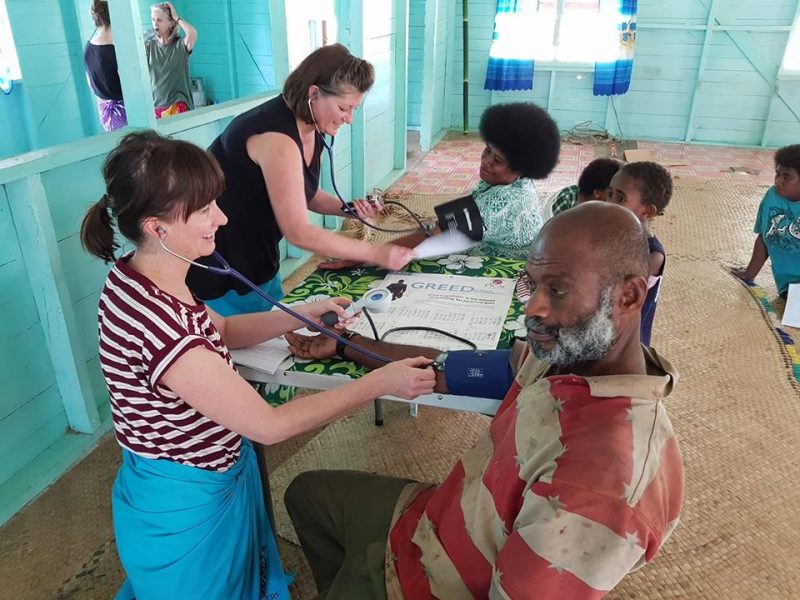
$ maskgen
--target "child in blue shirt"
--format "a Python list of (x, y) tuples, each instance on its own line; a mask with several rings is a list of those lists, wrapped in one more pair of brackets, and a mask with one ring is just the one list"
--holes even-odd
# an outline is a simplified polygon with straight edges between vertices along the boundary
[[(654, 162), (645, 161), (626, 164), (612, 177), (610, 185), (609, 201), (624, 206), (633, 212), (645, 227), (653, 219), (663, 213), (671, 198), (673, 188), (671, 174), (662, 166)], [(665, 251), (656, 236), (648, 234), (650, 253), (650, 277), (648, 283), (648, 291), (641, 314), (640, 341), (646, 346), (650, 345), (651, 333), (665, 262)]]
[(767, 259), (771, 258), (772, 272), (779, 294), (786, 297), (790, 283), (800, 283), (800, 143), (778, 149), (775, 154), (775, 184), (768, 189), (758, 209), (754, 229), (757, 236), (749, 264), (743, 272), (737, 274), (743, 279), (752, 281), (760, 271)]

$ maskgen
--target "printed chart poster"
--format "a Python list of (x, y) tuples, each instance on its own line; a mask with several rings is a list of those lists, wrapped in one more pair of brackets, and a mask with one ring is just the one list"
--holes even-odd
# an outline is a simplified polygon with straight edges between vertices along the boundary
[[(374, 287), (387, 288), (392, 293), (392, 300), (388, 311), (381, 313), (370, 311), (380, 337), (390, 332), (384, 339), (389, 342), (433, 347), (442, 350), (458, 350), (470, 348), (464, 343), (435, 332), (416, 330), (391, 332), (394, 328), (422, 327), (435, 328), (469, 340), (480, 349), (495, 349), (514, 294), (515, 281), (511, 279), (474, 277), (440, 274), (392, 273)], [(367, 318), (362, 318), (352, 329), (365, 336), (374, 337)]]

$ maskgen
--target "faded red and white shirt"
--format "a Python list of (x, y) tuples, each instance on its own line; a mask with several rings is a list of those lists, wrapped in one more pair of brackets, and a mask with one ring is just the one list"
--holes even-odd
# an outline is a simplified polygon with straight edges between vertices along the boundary
[(399, 499), (387, 546), (386, 583), (389, 598), (458, 600), (471, 598), (556, 599), (580, 600), (602, 598), (627, 574), (651, 560), (677, 525), (683, 499), (683, 467), (678, 445), (663, 403), (678, 378), (670, 364), (651, 350), (645, 350), (649, 374), (585, 378), (573, 375), (546, 376), (549, 366), (528, 355), (491, 425), (488, 435), (461, 458), (441, 486), (409, 485)]

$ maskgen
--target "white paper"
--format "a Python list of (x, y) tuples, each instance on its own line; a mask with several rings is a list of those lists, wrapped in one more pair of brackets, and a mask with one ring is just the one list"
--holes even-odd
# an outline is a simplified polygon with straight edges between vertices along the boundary
[(417, 259), (422, 259), (460, 253), (478, 244), (462, 232), (457, 231), (447, 231), (427, 238), (414, 248)]
[(234, 363), (263, 371), (269, 374), (274, 374), (278, 367), (285, 359), (291, 355), (288, 344), (283, 337), (269, 340), (257, 345), (242, 349), (230, 350)]
[[(393, 291), (393, 300), (388, 311), (384, 313), (370, 313), (380, 336), (392, 328), (420, 326), (436, 328), (472, 341), (480, 349), (493, 349), (497, 346), (514, 292), (515, 280), (507, 279), (438, 274), (402, 273), (391, 273), (378, 286)], [(446, 350), (469, 349), (467, 345), (437, 333), (417, 331), (391, 333), (385, 341), (404, 344), (410, 344)], [(364, 336), (374, 337), (366, 319), (362, 319), (351, 328)]]
[(790, 284), (784, 313), (781, 325), (796, 328), (800, 328), (800, 284)]

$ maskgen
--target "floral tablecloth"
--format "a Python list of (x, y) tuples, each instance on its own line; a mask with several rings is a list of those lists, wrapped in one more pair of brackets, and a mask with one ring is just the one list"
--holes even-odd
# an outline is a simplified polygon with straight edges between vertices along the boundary
[[(369, 267), (338, 271), (316, 270), (283, 299), (286, 304), (309, 302), (339, 296), (354, 300), (361, 298), (370, 289), (379, 285), (386, 275), (387, 271)], [(455, 274), (467, 276), (516, 279), (525, 267), (524, 261), (506, 258), (459, 255), (451, 255), (437, 259), (414, 260), (405, 270), (409, 273), (424, 273)], [(335, 358), (324, 360), (307, 360), (295, 358), (293, 366), (288, 370), (352, 378), (362, 376), (368, 370), (351, 362)], [(516, 337), (524, 337), (525, 331), (523, 305), (515, 295), (512, 300), (497, 348), (508, 348)], [(269, 384), (265, 391), (265, 398), (273, 405), (281, 404), (291, 399), (296, 392), (296, 388), (277, 384)]]

